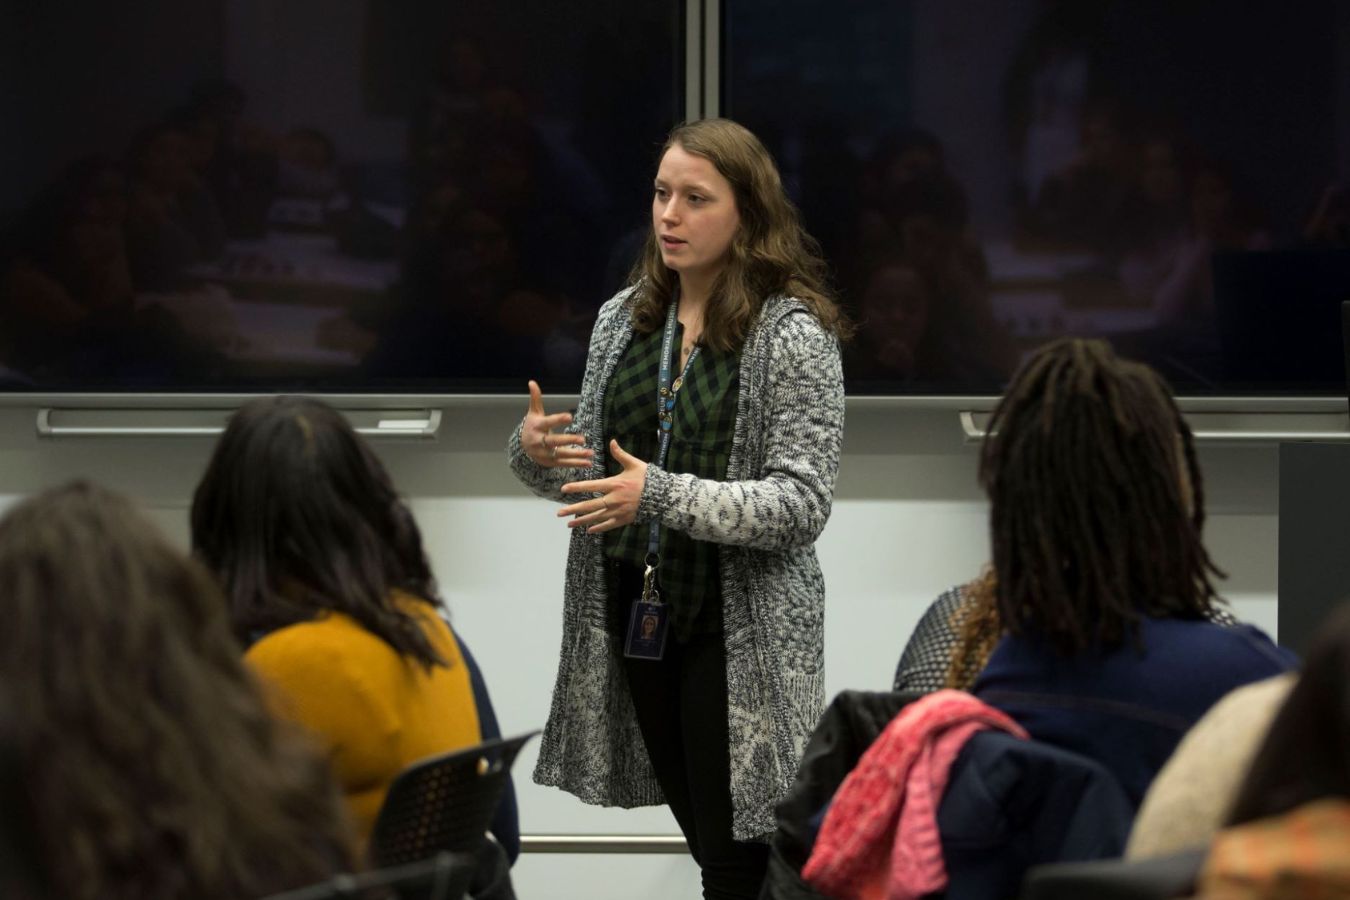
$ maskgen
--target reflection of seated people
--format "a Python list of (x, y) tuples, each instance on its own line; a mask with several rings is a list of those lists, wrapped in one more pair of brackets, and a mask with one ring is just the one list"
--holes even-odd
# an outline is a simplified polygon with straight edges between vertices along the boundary
[(1124, 223), (1135, 195), (1136, 178), (1134, 156), (1123, 132), (1119, 114), (1114, 106), (1103, 103), (1086, 112), (1082, 125), (1081, 148), (1078, 157), (1065, 168), (1046, 179), (1031, 211), (1033, 232), (1059, 245), (1099, 251), (1113, 251), (1119, 249)]
[(895, 213), (904, 211), (904, 193), (914, 182), (929, 178), (950, 176), (945, 167), (945, 151), (940, 141), (928, 132), (915, 130), (893, 138), (884, 140), (864, 170), (859, 191), (861, 206), (854, 244), (846, 268), (862, 273), (864, 282), (880, 262), (893, 256), (900, 241), (900, 224)]
[(350, 190), (343, 178), (337, 146), (328, 135), (314, 128), (296, 128), (287, 133), (278, 144), (276, 194), (268, 210), (268, 227), (281, 231), (331, 234), (336, 239), (340, 253), (361, 258), (392, 258), (397, 251), (398, 233), (394, 224), (376, 215)]
[(897, 227), (898, 253), (871, 271), (862, 293), (862, 330), (849, 362), (849, 372), (854, 378), (899, 379), (995, 389), (1009, 373), (1013, 361), (1010, 347), (990, 308), (987, 271), (981, 251), (966, 234), (966, 201), (959, 185), (947, 175), (935, 174), (919, 178), (891, 195), (886, 208), (887, 218)]
[(857, 349), (859, 357), (850, 360), (849, 375), (855, 377), (889, 377), (907, 379), (914, 375), (918, 367), (919, 345), (927, 328), (930, 299), (920, 277), (913, 269), (898, 263), (884, 264), (874, 272), (862, 295), (859, 309), (862, 326), (851, 350)]
[(129, 154), (131, 188), (127, 224), (128, 250), (134, 284), (138, 290), (172, 290), (185, 284), (184, 270), (192, 265), (213, 259), (223, 251), (225, 236), (224, 223), (211, 192), (192, 167), (191, 154), (192, 143), (183, 132), (169, 125), (157, 125), (137, 137)]
[(1122, 223), (1128, 245), (1119, 263), (1119, 277), (1126, 294), (1144, 304), (1151, 305), (1159, 287), (1166, 279), (1175, 263), (1179, 248), (1185, 241), (1189, 218), (1186, 183), (1176, 140), (1160, 135), (1147, 140), (1142, 144), (1136, 197), (1126, 221)]
[(34, 201), (19, 221), (13, 257), (0, 275), (0, 363), (33, 379), (166, 378), (173, 372), (204, 371), (216, 358), (186, 339), (179, 325), (157, 306), (137, 311), (133, 301), (133, 288), (124, 229), (129, 207), (121, 169), (106, 159), (91, 158), (72, 165)]
[(945, 149), (939, 139), (927, 131), (917, 129), (889, 138), (883, 138), (863, 174), (862, 194), (866, 198), (883, 197), (925, 177), (940, 174), (948, 174)]
[[(193, 85), (187, 105), (173, 117), (174, 124), (190, 135), (200, 152), (193, 152), (194, 161), (201, 160), (198, 169), (220, 208), (230, 237), (259, 238), (265, 231), (266, 212), (274, 195), (277, 176), (277, 140), (271, 133), (244, 118), (247, 97), (239, 86), (229, 81), (208, 79)], [(213, 137), (213, 146), (207, 150), (203, 143)]]
[(426, 94), (419, 101), (409, 123), (408, 133), (409, 163), (414, 184), (432, 185), (447, 171), (467, 169), (468, 141), (477, 130), (485, 93), (489, 89), (488, 74), (482, 51), (476, 43), (458, 34), (444, 38), (441, 49), (430, 58), (435, 70), (424, 87)]
[(339, 190), (338, 156), (336, 145), (329, 136), (314, 128), (296, 128), (283, 137), (278, 148), (278, 192), (283, 195), (300, 197), (304, 196), (326, 199)]
[(591, 297), (605, 262), (605, 242), (585, 239), (612, 224), (608, 215), (609, 195), (605, 181), (575, 145), (541, 126), (524, 94), (508, 86), (484, 86), (460, 126), (439, 136), (453, 146), (430, 155), (444, 159), (446, 164), (428, 175), (424, 190), (432, 188), (447, 175), (462, 184), (469, 204), (492, 215), (510, 233), (517, 246), (530, 248), (517, 262), (525, 280), (574, 297)]
[(71, 166), (54, 184), (46, 188), (21, 217), (17, 227), (14, 252), (0, 279), (0, 357), (7, 366), (35, 375), (73, 363), (90, 342), (88, 332), (129, 314), (132, 292), (123, 231), (126, 210), (125, 187), (121, 171), (108, 160), (90, 159)]
[(1302, 240), (1305, 246), (1316, 248), (1350, 249), (1350, 192), (1344, 184), (1334, 183), (1327, 187), (1319, 199), (1316, 207), (1304, 226)]
[(326, 207), (340, 191), (336, 145), (329, 137), (315, 129), (299, 128), (289, 132), (281, 138), (277, 150), (277, 176), (274, 197), (267, 210), (267, 222), (269, 229), (278, 231), (323, 233), (326, 229)]
[(1189, 203), (1190, 223), (1184, 238), (1180, 244), (1172, 267), (1158, 287), (1153, 299), (1162, 326), (1212, 329), (1214, 299), (1211, 263), (1214, 253), (1223, 250), (1261, 250), (1271, 248), (1271, 236), (1257, 224), (1255, 215), (1243, 206), (1237, 197), (1231, 178), (1219, 165), (1210, 164), (1199, 168), (1191, 185)]
[(1088, 98), (1101, 91), (1103, 37), (1108, 31), (1109, 4), (1082, 3), (1077, 0), (1037, 0), (1035, 18), (1022, 37), (1006, 71), (1003, 89), (1005, 121), (1018, 157), (1019, 192), (1028, 203), (1034, 205), (1047, 179), (1070, 164), (1081, 146), (1082, 123)]
[(23, 214), (17, 226), (13, 256), (0, 279), (0, 358), (17, 369), (32, 372), (73, 350), (78, 333), (92, 321), (108, 314), (125, 314), (129, 311), (132, 289), (122, 228), (126, 212), (125, 187), (120, 169), (107, 160), (91, 159), (72, 165), (54, 184), (45, 189)]
[(1178, 140), (1157, 136), (1143, 143), (1137, 195), (1120, 229), (1128, 244), (1114, 266), (1125, 298), (1139, 306), (1153, 311), (1155, 324), (1146, 331), (1115, 335), (1117, 347), (1158, 367), (1170, 378), (1207, 381), (1219, 377), (1221, 360), (1214, 305), (1213, 256), (1220, 251), (1270, 249), (1271, 237), (1258, 223), (1258, 217), (1242, 203), (1226, 170), (1212, 160), (1190, 165), (1189, 181), (1185, 176)]
[(374, 315), (366, 325), (379, 333), (365, 361), (368, 371), (376, 376), (428, 378), (442, 375), (504, 377), (537, 370), (575, 374), (585, 353), (585, 333), (575, 336), (567, 298), (534, 287), (525, 281), (519, 267), (516, 245), (497, 217), (479, 209), (463, 209), (447, 216), (409, 263), (399, 291), (400, 307), (387, 316)]

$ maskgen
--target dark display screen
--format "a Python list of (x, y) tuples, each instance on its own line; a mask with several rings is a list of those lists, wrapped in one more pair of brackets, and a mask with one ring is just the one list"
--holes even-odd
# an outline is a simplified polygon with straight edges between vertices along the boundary
[(862, 329), (845, 359), (852, 393), (996, 393), (1028, 350), (1059, 334), (1105, 337), (1121, 352), (1154, 364), (1185, 394), (1342, 393), (1345, 387), (1339, 307), (1350, 291), (1350, 5), (1327, 0), (1294, 3), (1150, 0), (839, 0), (825, 17), (811, 0), (724, 0), (723, 112), (762, 134), (777, 157)]
[[(0, 51), (0, 389), (12, 391), (514, 393), (532, 376), (550, 393), (576, 389), (596, 309), (623, 284), (647, 226), (656, 148), (685, 110), (683, 4), (643, 0), (364, 3), (353, 0), (150, 0), (132, 5), (58, 0), (2, 5)], [(1350, 288), (1350, 3), (1133, 0), (721, 0), (720, 110), (762, 135), (829, 262), (840, 297), (861, 328), (844, 356), (850, 394), (995, 394), (1028, 351), (1058, 334), (1097, 336), (1161, 369), (1181, 394), (1329, 394), (1343, 391), (1339, 306)]]
[(187, 391), (296, 390), (426, 392), (521, 390), (530, 376), (556, 391), (577, 386), (595, 310), (624, 281), (644, 225), (656, 149), (683, 112), (683, 15), (681, 4), (654, 0), (365, 3), (352, 0), (168, 0), (131, 4), (57, 2), (6, 4), (0, 24), (0, 226), (0, 382), (9, 390)]

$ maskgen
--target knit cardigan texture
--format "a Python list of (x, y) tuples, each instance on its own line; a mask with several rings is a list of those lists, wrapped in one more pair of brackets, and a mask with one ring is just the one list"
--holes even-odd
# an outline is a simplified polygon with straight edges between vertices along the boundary
[[(725, 482), (648, 468), (636, 518), (719, 544), (728, 696), (728, 725), (734, 838), (761, 839), (775, 828), (774, 806), (792, 783), (802, 751), (824, 708), (823, 638), (824, 582), (813, 546), (829, 516), (841, 449), (844, 408), (843, 377), (838, 343), (797, 299), (769, 297), (741, 349), (737, 418)], [(572, 531), (565, 578), (561, 652), (556, 684), (534, 774), (537, 783), (560, 787), (587, 803), (628, 808), (664, 803), (635, 718), (617, 639), (607, 626), (608, 593), (603, 536)], [(513, 472), (534, 494), (560, 502), (575, 502), (559, 490), (566, 481), (604, 478), (605, 390), (632, 336), (630, 288), (602, 306), (593, 332), (579, 402), (568, 432), (584, 434), (595, 461), (589, 470), (539, 467), (523, 452), (519, 425), (508, 442), (508, 457)]]

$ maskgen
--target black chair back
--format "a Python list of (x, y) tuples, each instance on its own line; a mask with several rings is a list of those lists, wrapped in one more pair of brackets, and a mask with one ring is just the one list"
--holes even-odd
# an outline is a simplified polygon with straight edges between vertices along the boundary
[(498, 739), (458, 751), (422, 760), (411, 765), (395, 779), (377, 816), (369, 850), (372, 864), (380, 868), (422, 861), (441, 851), (472, 852), (484, 838), (518, 751), (538, 730), (515, 737)]
[(794, 784), (776, 809), (777, 828), (770, 841), (770, 856), (759, 900), (824, 900), (824, 896), (805, 883), (800, 874), (814, 847), (820, 814), (861, 756), (901, 709), (923, 695), (913, 692), (881, 692), (843, 691), (835, 697), (820, 720), (805, 749)]
[(1095, 900), (1168, 900), (1193, 894), (1207, 852), (1205, 848), (1169, 856), (1136, 861), (1110, 860), (1091, 862), (1058, 863), (1036, 866), (1029, 871), (1023, 886), (1020, 900), (1079, 900), (1086, 897)]

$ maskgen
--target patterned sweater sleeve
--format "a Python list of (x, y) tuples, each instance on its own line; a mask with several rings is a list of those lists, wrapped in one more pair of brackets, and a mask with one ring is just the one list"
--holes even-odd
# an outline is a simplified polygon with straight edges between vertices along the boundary
[[(596, 461), (603, 461), (598, 404), (601, 402), (598, 383), (611, 345), (628, 311), (624, 304), (627, 294), (626, 290), (602, 305), (592, 332), (579, 401), (571, 424), (562, 431), (571, 434), (584, 434), (587, 439), (586, 445), (594, 452)], [(510, 435), (507, 447), (508, 462), (513, 473), (535, 495), (561, 503), (574, 502), (579, 498), (562, 494), (561, 487), (569, 481), (603, 477), (603, 462), (598, 462), (596, 469), (562, 468), (548, 468), (540, 466), (529, 457), (522, 445), (523, 418)]]
[(965, 600), (961, 586), (955, 586), (939, 595), (920, 619), (903, 651), (896, 669), (892, 691), (934, 692), (946, 686), (946, 678), (956, 646), (960, 638), (957, 626), (958, 617)]
[(830, 513), (841, 449), (844, 412), (843, 376), (838, 341), (803, 310), (783, 317), (773, 333), (767, 382), (763, 394), (750, 400), (764, 404), (765, 464), (757, 479), (722, 482), (669, 472), (649, 465), (637, 517), (639, 521), (659, 520), (663, 526), (679, 530), (696, 539), (763, 550), (785, 550), (812, 545), (822, 531)]

